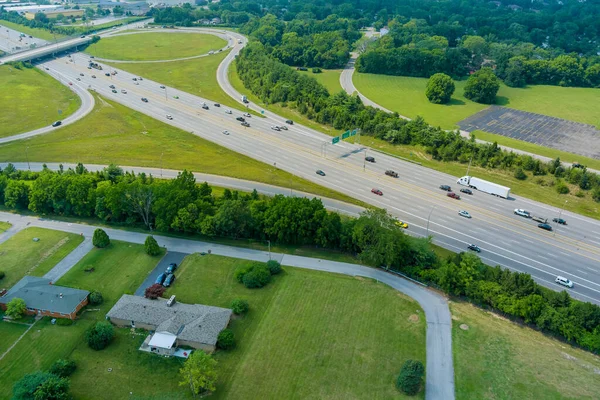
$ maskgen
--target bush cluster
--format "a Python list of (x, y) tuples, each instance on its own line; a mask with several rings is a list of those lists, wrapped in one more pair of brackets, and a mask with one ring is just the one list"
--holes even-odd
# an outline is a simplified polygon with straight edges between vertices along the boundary
[(231, 308), (234, 314), (238, 315), (242, 315), (246, 313), (249, 309), (249, 302), (243, 299), (235, 299), (231, 304), (230, 308)]
[(95, 247), (100, 248), (104, 248), (110, 245), (110, 240), (108, 235), (107, 234), (103, 229), (97, 228), (94, 232), (92, 242)]
[(414, 395), (418, 393), (422, 385), (425, 370), (423, 364), (419, 361), (411, 360), (407, 360), (403, 365), (396, 382), (398, 389), (408, 395)]
[(92, 291), (89, 296), (88, 300), (90, 305), (96, 306), (102, 304), (103, 302), (103, 296), (100, 292), (96, 291)]
[(235, 340), (233, 332), (231, 329), (226, 328), (221, 331), (218, 336), (217, 341), (217, 346), (218, 348), (223, 350), (227, 350), (231, 349), (235, 347)]
[(109, 322), (105, 321), (100, 321), (95, 324), (89, 328), (86, 332), (85, 337), (87, 343), (89, 347), (95, 350), (101, 350), (107, 347), (113, 339), (115, 334), (113, 325)]

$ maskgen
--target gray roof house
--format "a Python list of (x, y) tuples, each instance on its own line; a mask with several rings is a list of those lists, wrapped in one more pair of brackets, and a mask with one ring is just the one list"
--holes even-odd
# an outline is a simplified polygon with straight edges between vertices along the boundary
[(0, 308), (6, 309), (6, 304), (15, 298), (20, 298), (25, 301), (29, 314), (34, 314), (59, 318), (64, 318), (75, 319), (77, 312), (88, 303), (88, 291), (53, 285), (50, 279), (31, 276), (25, 276), (0, 298)]
[(211, 352), (215, 350), (218, 334), (226, 328), (231, 318), (232, 310), (223, 308), (196, 304), (185, 304), (174, 301), (174, 296), (168, 301), (164, 299), (151, 300), (143, 297), (124, 294), (107, 314), (107, 319), (117, 326), (128, 326), (155, 331), (154, 336), (149, 336), (145, 343), (155, 353), (172, 355), (176, 347), (184, 345), (205, 350)]

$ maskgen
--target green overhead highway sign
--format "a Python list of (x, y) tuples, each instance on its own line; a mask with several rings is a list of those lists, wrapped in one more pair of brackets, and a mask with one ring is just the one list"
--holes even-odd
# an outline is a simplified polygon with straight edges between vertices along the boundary
[(342, 133), (341, 138), (343, 140), (348, 138), (349, 136), (350, 138), (350, 131), (345, 131), (347, 132)]

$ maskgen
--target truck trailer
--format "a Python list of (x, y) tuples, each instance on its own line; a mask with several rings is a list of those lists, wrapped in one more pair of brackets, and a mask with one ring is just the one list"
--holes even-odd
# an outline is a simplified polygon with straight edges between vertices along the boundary
[(505, 198), (509, 198), (510, 194), (510, 188), (503, 186), (487, 181), (473, 177), (469, 176), (464, 176), (457, 180), (457, 184), (467, 186), (473, 189), (494, 195), (500, 197)]

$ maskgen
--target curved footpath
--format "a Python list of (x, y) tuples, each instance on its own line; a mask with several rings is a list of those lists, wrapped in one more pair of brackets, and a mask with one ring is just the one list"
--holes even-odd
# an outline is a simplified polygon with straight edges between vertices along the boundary
[[(265, 262), (269, 260), (269, 256), (279, 261), (282, 265), (363, 277), (374, 279), (386, 284), (416, 300), (424, 310), (427, 323), (426, 345), (427, 351), (426, 367), (427, 371), (425, 395), (427, 399), (454, 400), (454, 384), (451, 343), (451, 319), (446, 299), (441, 295), (422, 286), (381, 270), (359, 265), (305, 257), (268, 252), (204, 242), (170, 237), (154, 236), (160, 246), (164, 246), (171, 252), (178, 252), (188, 254), (196, 252), (209, 252), (218, 255)], [(39, 227), (84, 235), (88, 239), (92, 237), (96, 226), (73, 223), (0, 212), (0, 220), (9, 222), (15, 227)], [(103, 227), (111, 239), (139, 244), (143, 244), (148, 234)], [(50, 271), (57, 276), (63, 275), (77, 262), (72, 262), (68, 268), (63, 268), (58, 272)], [(0, 234), (1, 241), (7, 232)], [(82, 258), (83, 251), (77, 255)]]

